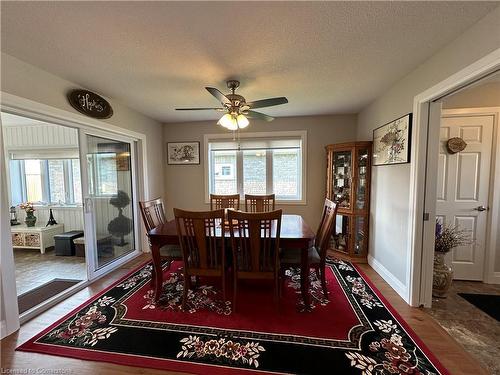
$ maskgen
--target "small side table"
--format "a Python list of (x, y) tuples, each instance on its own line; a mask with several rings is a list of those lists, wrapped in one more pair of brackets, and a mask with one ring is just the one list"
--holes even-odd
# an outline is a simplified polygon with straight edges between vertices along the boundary
[(44, 227), (38, 226), (32, 227), (28, 227), (24, 224), (11, 227), (13, 248), (21, 248), (38, 249), (43, 254), (45, 253), (45, 249), (55, 245), (54, 235), (59, 234), (64, 232), (64, 225), (60, 224)]

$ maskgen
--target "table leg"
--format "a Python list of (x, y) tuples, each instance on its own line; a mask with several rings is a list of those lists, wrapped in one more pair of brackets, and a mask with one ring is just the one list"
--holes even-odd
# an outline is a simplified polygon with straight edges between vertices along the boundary
[(301, 254), (301, 290), (304, 303), (303, 311), (308, 312), (312, 311), (310, 303), (309, 284), (310, 286), (309, 277), (310, 266), (309, 264), (308, 249), (302, 249)]
[(152, 275), (155, 279), (155, 290), (154, 299), (156, 303), (159, 300), (162, 290), (163, 274), (161, 264), (160, 246), (155, 243), (151, 243), (151, 250), (153, 262), (153, 270)]

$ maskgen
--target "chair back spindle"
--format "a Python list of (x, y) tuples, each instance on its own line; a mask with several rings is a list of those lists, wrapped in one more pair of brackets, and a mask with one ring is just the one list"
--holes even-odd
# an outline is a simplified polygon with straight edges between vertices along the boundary
[(210, 194), (210, 210), (226, 209), (230, 209), (239, 210), (240, 208), (240, 198), (239, 194), (226, 195), (222, 195)]
[(255, 195), (245, 194), (245, 212), (269, 212), (275, 210), (275, 194), (265, 195)]

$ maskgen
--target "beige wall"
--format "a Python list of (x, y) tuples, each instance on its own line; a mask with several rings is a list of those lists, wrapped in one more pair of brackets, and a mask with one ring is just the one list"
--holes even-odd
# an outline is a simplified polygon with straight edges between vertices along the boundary
[(469, 88), (466, 89), (443, 99), (443, 108), (447, 109), (466, 108), (491, 107), (496, 107), (500, 106), (500, 81), (498, 82), (491, 82)]
[[(66, 93), (71, 89), (82, 87), (76, 83), (70, 82), (2, 52), (1, 59), (1, 91), (31, 100), (57, 108), (77, 113), (69, 104), (66, 98)], [(147, 138), (147, 160), (150, 173), (149, 178), (149, 189), (150, 196), (157, 196), (163, 194), (163, 171), (162, 160), (157, 156), (162, 154), (162, 131), (160, 123), (136, 111), (129, 108), (110, 98), (106, 98), (113, 107), (114, 114), (110, 119), (102, 120), (103, 122), (144, 134)]]
[[(337, 115), (335, 116), (314, 116), (279, 118), (270, 123), (259, 121), (252, 121), (246, 131), (252, 132), (288, 131), (295, 130), (307, 130), (307, 205), (285, 205), (279, 206), (286, 213), (292, 213), (301, 214), (315, 230), (319, 222), (325, 194), (326, 176), (326, 157), (324, 146), (329, 144), (356, 140), (356, 115)], [(191, 141), (199, 141), (201, 147), (200, 154), (202, 159), (200, 165), (169, 165), (165, 165), (165, 190), (164, 194), (167, 208), (167, 214), (171, 219), (173, 207), (197, 210), (209, 209), (209, 205), (205, 204), (204, 193), (203, 134), (211, 134), (224, 133), (224, 129), (216, 125), (216, 121), (169, 124), (164, 124), (164, 160), (166, 160), (166, 142)]]
[[(413, 101), (415, 96), (500, 47), (500, 7), (498, 7), (456, 39), (395, 84), (368, 106), (361, 111), (358, 117), (357, 139), (370, 139), (374, 128), (412, 111)], [(407, 222), (410, 211), (409, 192), (410, 164), (373, 167), (370, 236), (370, 245), (369, 252), (372, 257), (386, 268), (385, 278), (394, 286), (394, 278), (400, 283), (399, 294), (407, 294), (407, 262), (410, 250), (408, 239), (408, 227)]]

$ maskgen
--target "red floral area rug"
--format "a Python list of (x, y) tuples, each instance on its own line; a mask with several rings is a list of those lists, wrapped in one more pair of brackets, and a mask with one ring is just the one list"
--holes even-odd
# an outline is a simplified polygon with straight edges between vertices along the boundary
[(27, 351), (135, 366), (201, 374), (255, 373), (320, 374), (328, 373), (373, 375), (380, 374), (449, 374), (368, 280), (353, 264), (330, 258), (326, 266), (329, 300), (324, 299), (320, 283), (311, 271), (311, 291), (314, 307), (312, 312), (301, 312), (300, 276), (298, 270), (288, 269), (278, 310), (273, 301), (273, 285), (265, 282), (248, 282), (239, 284), (236, 311), (232, 311), (231, 302), (222, 300), (220, 285), (214, 280), (200, 279), (188, 295), (187, 311), (182, 311), (183, 278), (181, 263), (173, 263), (170, 270), (164, 270), (163, 296), (158, 304), (153, 302), (151, 286), (151, 265), (147, 264), (134, 271), (22, 345), (16, 350)]

